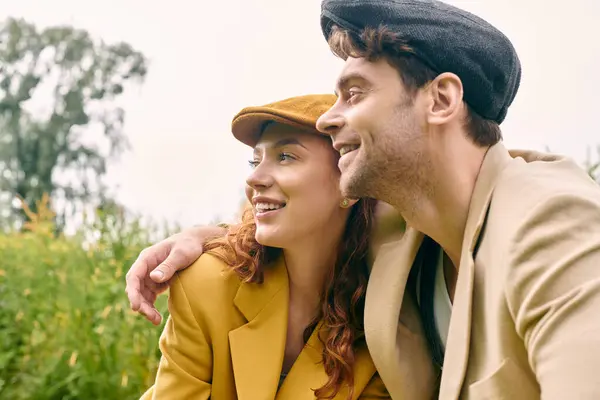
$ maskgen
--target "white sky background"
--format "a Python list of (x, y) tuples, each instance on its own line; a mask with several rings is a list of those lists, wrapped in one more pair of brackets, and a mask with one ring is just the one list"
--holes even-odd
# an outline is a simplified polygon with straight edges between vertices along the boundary
[[(216, 217), (224, 219), (236, 212), (241, 199), (250, 150), (230, 137), (230, 123), (233, 115), (244, 106), (261, 104), (301, 94), (331, 92), (342, 64), (328, 50), (319, 28), (320, 0), (248, 0), (206, 1), (172, 0), (167, 2), (132, 0), (0, 0), (0, 17), (22, 17), (41, 26), (69, 23), (107, 41), (127, 41), (151, 59), (146, 83), (138, 90), (130, 91), (123, 102), (126, 112), (126, 133), (134, 149), (111, 167), (108, 179), (121, 201), (132, 210), (155, 220), (177, 222), (183, 226), (205, 223)], [(468, 1), (449, 1), (486, 19), (503, 31), (513, 42), (521, 59), (523, 70), (521, 87), (502, 127), (507, 145), (514, 148), (551, 149), (584, 161), (587, 147), (600, 144), (599, 114), (600, 110), (600, 0), (490, 0)]]

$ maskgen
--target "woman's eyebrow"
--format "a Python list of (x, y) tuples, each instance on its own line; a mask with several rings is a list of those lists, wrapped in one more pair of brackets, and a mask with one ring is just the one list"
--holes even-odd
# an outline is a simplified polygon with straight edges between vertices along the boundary
[(287, 145), (298, 145), (302, 147), (307, 150), (309, 149), (301, 143), (298, 139), (292, 137), (290, 138), (284, 138), (279, 140), (272, 144), (266, 143), (261, 146), (255, 146), (253, 154), (256, 155), (260, 155), (264, 149), (268, 148), (272, 148), (274, 149), (283, 147)]
[(277, 148), (292, 144), (298, 145), (308, 150), (298, 139), (294, 138), (285, 138), (276, 142), (273, 146), (273, 147)]

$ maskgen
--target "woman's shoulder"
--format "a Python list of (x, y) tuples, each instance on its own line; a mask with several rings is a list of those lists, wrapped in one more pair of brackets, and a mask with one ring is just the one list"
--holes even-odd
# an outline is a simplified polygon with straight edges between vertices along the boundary
[[(213, 304), (215, 300), (224, 301), (230, 298), (232, 302), (242, 281), (226, 262), (214, 254), (205, 253), (189, 267), (178, 272), (175, 277), (181, 288), (191, 302), (195, 299), (200, 300), (210, 299)], [(171, 290), (176, 289), (173, 284)]]

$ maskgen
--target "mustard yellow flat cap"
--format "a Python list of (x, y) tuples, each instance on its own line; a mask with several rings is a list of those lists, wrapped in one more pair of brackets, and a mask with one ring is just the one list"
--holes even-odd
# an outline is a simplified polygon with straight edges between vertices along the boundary
[(309, 95), (299, 96), (286, 99), (261, 106), (247, 107), (243, 109), (233, 118), (232, 125), (232, 133), (236, 139), (249, 146), (254, 147), (259, 139), (267, 122), (274, 122), (296, 127), (300, 129), (312, 131), (319, 133), (316, 129), (316, 123), (319, 117), (332, 107), (338, 98), (332, 94), (311, 94)]

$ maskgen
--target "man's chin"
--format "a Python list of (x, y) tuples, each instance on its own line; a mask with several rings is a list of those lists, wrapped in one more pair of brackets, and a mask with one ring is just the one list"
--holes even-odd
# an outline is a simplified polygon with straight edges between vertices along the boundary
[(340, 190), (345, 198), (346, 197), (355, 199), (365, 197), (365, 195), (363, 192), (363, 186), (360, 177), (350, 173), (346, 173), (341, 175), (340, 182)]

